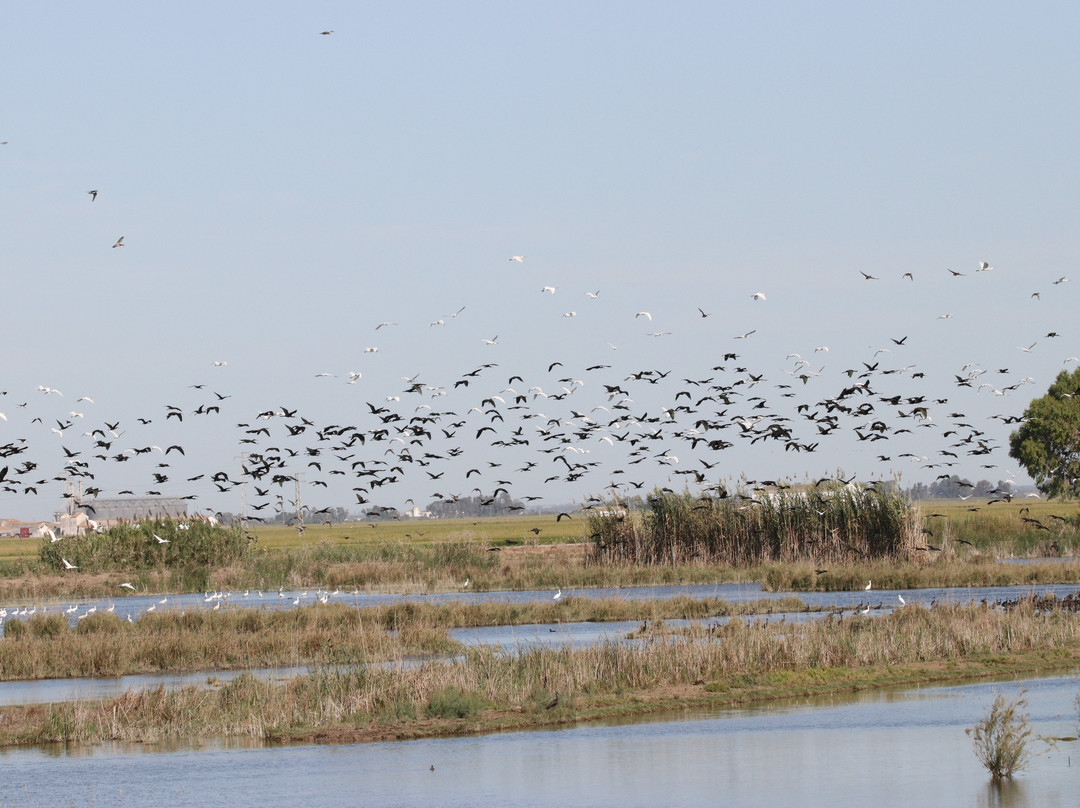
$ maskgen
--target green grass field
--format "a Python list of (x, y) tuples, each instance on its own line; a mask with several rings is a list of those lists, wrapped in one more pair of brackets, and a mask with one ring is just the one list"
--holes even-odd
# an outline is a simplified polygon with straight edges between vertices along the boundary
[(583, 516), (560, 520), (554, 515), (472, 519), (390, 520), (372, 522), (359, 522), (328, 525), (319, 523), (307, 525), (301, 535), (295, 527), (248, 524), (247, 531), (258, 538), (259, 547), (268, 551), (295, 549), (322, 542), (337, 544), (364, 542), (393, 542), (406, 541), (419, 544), (454, 543), (472, 543), (489, 546), (527, 545), (573, 543), (586, 540), (587, 519)]

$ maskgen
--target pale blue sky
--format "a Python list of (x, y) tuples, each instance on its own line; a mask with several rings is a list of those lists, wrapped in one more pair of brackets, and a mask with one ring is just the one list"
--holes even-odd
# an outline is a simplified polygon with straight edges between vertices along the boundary
[[(840, 467), (863, 478), (902, 472), (905, 484), (947, 472), (995, 480), (1016, 469), (1005, 451), (939, 469), (875, 457), (910, 451), (933, 464), (949, 412), (960, 412), (1003, 445), (1010, 429), (988, 416), (1020, 413), (1080, 349), (1074, 329), (1077, 283), (1052, 284), (1072, 272), (1077, 212), (1080, 68), (1074, 42), (1080, 14), (1073, 4), (629, 3), (84, 3), (9, 6), (0, 38), (5, 90), (0, 122), (0, 212), (6, 335), (0, 442), (26, 437), (41, 470), (51, 476), (64, 465), (59, 445), (87, 444), (79, 422), (59, 438), (47, 429), (68, 412), (83, 410), (86, 430), (119, 420), (128, 431), (115, 446), (182, 441), (189, 452), (163, 493), (199, 493), (198, 507), (236, 510), (239, 496), (177, 482), (181, 475), (235, 468), (239, 424), (272, 407), (296, 407), (317, 423), (366, 424), (367, 405), (400, 393), (403, 375), (446, 387), (483, 362), (499, 363), (484, 380), (425, 403), (463, 413), (519, 373), (529, 385), (558, 389), (555, 360), (586, 385), (549, 417), (606, 403), (602, 388), (644, 368), (672, 369), (671, 381), (709, 378), (715, 365), (748, 366), (774, 411), (837, 394), (849, 381), (844, 373), (886, 346), (880, 369), (915, 364), (926, 378), (874, 377), (875, 391), (950, 399), (934, 416), (942, 428), (872, 446), (831, 434), (814, 453), (785, 452), (782, 443), (741, 441), (714, 456), (661, 440), (656, 448), (721, 462), (712, 475), (817, 476)], [(516, 478), (513, 493), (559, 502), (599, 492), (625, 460), (594, 437), (581, 445), (600, 466), (573, 485)], [(441, 490), (416, 469), (371, 500), (392, 505), (476, 486), (450, 464)], [(143, 459), (94, 464), (104, 493), (149, 487)], [(165, 403), (192, 409), (204, 401), (194, 382), (232, 396), (221, 416), (163, 425)], [(59, 505), (55, 486), (36, 496), (0, 493), (0, 516), (44, 517)], [(954, 377), (968, 361), (992, 370), (995, 388), (1033, 379), (1005, 396), (956, 387)], [(352, 479), (339, 477), (305, 495), (314, 506), (350, 503)], [(635, 415), (672, 405), (677, 385), (633, 390)], [(652, 459), (634, 467), (635, 480), (683, 486)], [(464, 444), (469, 464), (498, 460), (500, 449), (472, 439)], [(823, 373), (803, 384), (790, 375), (797, 352)], [(775, 385), (794, 381), (796, 397), (783, 402)], [(38, 384), (63, 390), (64, 400), (37, 392)], [(535, 442), (506, 465), (537, 456)], [(741, 400), (725, 417), (749, 412)], [(522, 425), (508, 413), (504, 433)]]

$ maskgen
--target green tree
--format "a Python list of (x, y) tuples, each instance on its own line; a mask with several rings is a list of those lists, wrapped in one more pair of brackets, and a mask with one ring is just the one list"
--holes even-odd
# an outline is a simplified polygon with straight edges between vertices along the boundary
[(1071, 373), (1062, 371), (1044, 396), (1034, 400), (1025, 411), (1022, 424), (1010, 437), (1010, 456), (1023, 466), (1041, 491), (1049, 496), (1072, 497), (1080, 495), (1080, 367)]

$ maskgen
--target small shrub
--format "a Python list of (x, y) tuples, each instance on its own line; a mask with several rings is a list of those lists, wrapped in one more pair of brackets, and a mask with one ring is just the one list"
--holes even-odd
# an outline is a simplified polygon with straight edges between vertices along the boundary
[(61, 615), (58, 614), (54, 615), (36, 615), (29, 620), (28, 629), (31, 636), (41, 638), (49, 638), (58, 636), (68, 631), (68, 621)]
[(449, 718), (465, 718), (475, 714), (487, 706), (486, 700), (479, 693), (466, 693), (454, 687), (445, 687), (433, 694), (428, 706), (428, 712), (432, 717)]
[(1016, 772), (1025, 769), (1031, 757), (1030, 744), (1032, 737), (1032, 730), (1029, 723), (1029, 717), (1025, 710), (1027, 702), (1022, 691), (1014, 700), (1010, 701), (999, 695), (985, 718), (974, 727), (965, 731), (972, 737), (975, 755), (994, 778), (1010, 778)]
[(19, 619), (15, 618), (8, 621), (4, 624), (4, 638), (17, 639), (26, 635), (28, 630), (26, 623)]
[(393, 724), (411, 722), (417, 719), (416, 705), (409, 701), (395, 701), (386, 705), (383, 710), (379, 713), (377, 720), (380, 724)]
[(102, 612), (91, 614), (78, 622), (75, 628), (76, 633), (80, 635), (97, 634), (116, 634), (123, 630), (126, 624), (112, 613)]

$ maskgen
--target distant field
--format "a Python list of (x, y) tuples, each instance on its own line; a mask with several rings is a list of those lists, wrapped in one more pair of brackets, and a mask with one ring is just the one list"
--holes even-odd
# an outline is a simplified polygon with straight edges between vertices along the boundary
[[(257, 537), (259, 548), (269, 551), (297, 549), (321, 544), (353, 544), (363, 542), (406, 542), (414, 544), (473, 543), (491, 546), (557, 544), (582, 542), (586, 538), (587, 516), (581, 514), (557, 521), (556, 515), (471, 519), (446, 519), (386, 521), (307, 525), (301, 535), (294, 526), (266, 526), (249, 523), (247, 532)], [(0, 563), (36, 559), (42, 542), (41, 538), (0, 540)]]
[(990, 499), (972, 497), (966, 500), (929, 500), (916, 503), (924, 515), (933, 512), (942, 512), (953, 518), (979, 513), (984, 516), (997, 514), (1017, 518), (1022, 515), (1038, 518), (1052, 514), (1064, 516), (1073, 516), (1080, 512), (1080, 502), (1047, 501), (1037, 498), (1015, 498), (1010, 502), (999, 501), (989, 505)]
[(38, 549), (42, 540), (39, 538), (30, 538), (28, 539), (16, 538), (10, 539), (0, 539), (0, 562), (11, 561), (19, 559), (23, 559), (37, 556)]
[(918, 503), (924, 526), (927, 545), (949, 545), (946, 549), (958, 552), (958, 545), (950, 541), (970, 542), (974, 547), (1008, 555), (1075, 555), (1080, 549), (1080, 525), (1077, 521), (1080, 506), (1077, 502), (1046, 501), (1036, 498), (1021, 498), (1008, 502), (993, 502), (973, 497), (967, 500), (926, 501)]
[(249, 525), (248, 531), (257, 537), (260, 548), (270, 550), (291, 549), (325, 542), (339, 544), (362, 542), (402, 541), (420, 544), (451, 542), (484, 544), (494, 546), (513, 544), (552, 544), (584, 541), (586, 537), (587, 517), (582, 514), (556, 521), (556, 515), (471, 519), (445, 519), (360, 522), (329, 525), (311, 523), (300, 535), (294, 527)]

